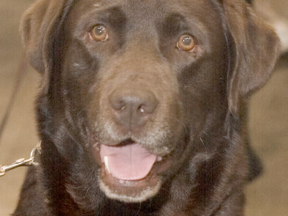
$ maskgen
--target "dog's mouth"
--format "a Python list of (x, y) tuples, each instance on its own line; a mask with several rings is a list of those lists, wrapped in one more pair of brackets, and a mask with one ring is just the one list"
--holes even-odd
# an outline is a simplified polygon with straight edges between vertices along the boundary
[(101, 162), (105, 164), (105, 167), (109, 174), (111, 174), (115, 178), (124, 181), (138, 181), (145, 178), (148, 175), (156, 161), (161, 161), (162, 157), (156, 155), (151, 153), (139, 144), (132, 144), (128, 145), (113, 147), (105, 145), (101, 145), (100, 152)]
[(160, 189), (163, 181), (161, 174), (170, 167), (170, 161), (168, 158), (154, 154), (141, 145), (130, 140), (122, 142), (118, 145), (114, 146), (105, 145), (105, 144), (95, 146), (93, 149), (94, 156), (97, 162), (100, 166), (99, 175), (99, 183), (101, 190), (105, 193), (108, 198), (115, 199), (124, 202), (142, 202), (156, 195)]

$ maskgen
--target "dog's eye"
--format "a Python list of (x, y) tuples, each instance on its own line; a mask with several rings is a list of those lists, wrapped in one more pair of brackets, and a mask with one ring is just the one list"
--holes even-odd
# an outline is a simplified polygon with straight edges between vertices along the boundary
[(90, 36), (93, 40), (98, 41), (107, 41), (108, 39), (108, 33), (106, 28), (102, 25), (97, 25), (95, 26), (94, 26), (90, 33)]
[(189, 51), (193, 50), (195, 46), (195, 42), (192, 36), (188, 35), (182, 35), (179, 39), (176, 46), (177, 46), (178, 49), (184, 51)]

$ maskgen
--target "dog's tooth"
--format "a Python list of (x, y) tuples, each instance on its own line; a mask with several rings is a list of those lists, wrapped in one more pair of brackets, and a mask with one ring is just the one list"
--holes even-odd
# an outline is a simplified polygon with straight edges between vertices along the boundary
[(97, 141), (94, 145), (93, 143), (93, 148), (98, 151), (100, 151), (100, 147), (98, 142)]
[(109, 160), (108, 156), (105, 156), (104, 159), (105, 166), (109, 174), (111, 174), (111, 172), (109, 166)]
[(163, 158), (160, 156), (158, 156), (157, 159), (158, 162), (162, 161)]

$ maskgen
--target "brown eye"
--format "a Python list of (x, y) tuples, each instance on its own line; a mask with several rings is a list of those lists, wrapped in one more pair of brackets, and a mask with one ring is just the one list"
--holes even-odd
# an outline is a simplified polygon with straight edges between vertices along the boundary
[(102, 25), (97, 25), (95, 26), (94, 26), (90, 33), (90, 36), (93, 40), (98, 41), (106, 41), (108, 40), (108, 36), (107, 29)]
[(192, 36), (188, 35), (182, 35), (179, 39), (177, 43), (177, 45), (176, 45), (179, 50), (188, 51), (192, 51), (195, 46), (195, 42)]

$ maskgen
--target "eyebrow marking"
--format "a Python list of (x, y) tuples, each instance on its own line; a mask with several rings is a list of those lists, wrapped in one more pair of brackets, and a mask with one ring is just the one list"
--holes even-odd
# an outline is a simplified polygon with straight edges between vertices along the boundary
[(172, 37), (176, 36), (180, 33), (186, 31), (189, 27), (187, 24), (187, 22), (186, 17), (178, 13), (172, 13), (167, 16), (166, 16), (164, 21), (162, 25), (162, 34), (164, 34), (166, 36)]

